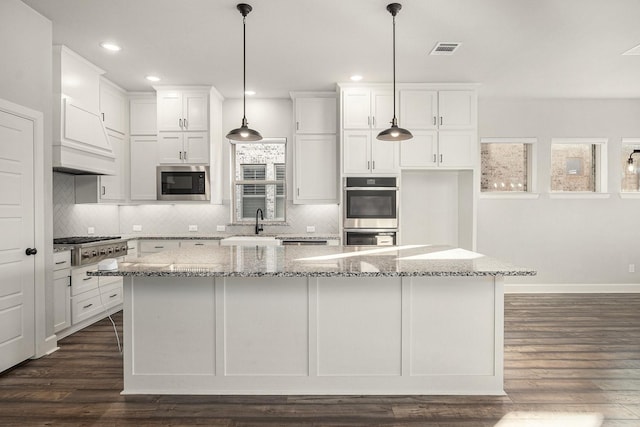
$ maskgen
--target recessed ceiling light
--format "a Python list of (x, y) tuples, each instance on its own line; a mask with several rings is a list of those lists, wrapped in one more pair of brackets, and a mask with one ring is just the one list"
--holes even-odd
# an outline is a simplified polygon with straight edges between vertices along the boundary
[(353, 75), (349, 78), (353, 81), (361, 81), (363, 78), (363, 76), (359, 75)]
[(153, 82), (157, 82), (161, 80), (159, 77), (152, 75), (147, 75), (145, 78), (150, 81)]
[(245, 95), (251, 96), (256, 95), (256, 92), (251, 90), (246, 90), (245, 93)]
[(116, 52), (121, 50), (122, 48), (119, 46), (111, 42), (103, 42), (99, 45), (103, 48), (107, 50)]

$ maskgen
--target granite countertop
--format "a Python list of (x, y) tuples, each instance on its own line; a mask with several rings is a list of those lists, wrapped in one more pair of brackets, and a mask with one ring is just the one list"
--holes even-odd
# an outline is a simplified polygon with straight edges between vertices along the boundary
[[(255, 236), (255, 234), (232, 233), (226, 232), (208, 234), (194, 234), (160, 235), (152, 234), (148, 235), (138, 234), (121, 235), (122, 239), (129, 240), (139, 239), (140, 240), (220, 240), (226, 238), (237, 236)], [(285, 233), (262, 233), (258, 236), (274, 237), (280, 240), (340, 240), (339, 234)]]
[(318, 246), (210, 246), (170, 250), (140, 258), (135, 262), (121, 262), (117, 271), (90, 271), (89, 276), (135, 276), (210, 277), (366, 277), (389, 276), (532, 276), (536, 274), (536, 270), (514, 266), (480, 254), (462, 249), (443, 246), (421, 245), (409, 245), (392, 247)]

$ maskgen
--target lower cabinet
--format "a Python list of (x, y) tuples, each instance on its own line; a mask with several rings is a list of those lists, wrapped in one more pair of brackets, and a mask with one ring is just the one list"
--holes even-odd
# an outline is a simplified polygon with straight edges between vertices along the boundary
[(71, 326), (70, 292), (71, 280), (71, 273), (70, 266), (71, 262), (70, 255), (70, 251), (54, 252), (53, 285), (53, 318), (54, 334)]
[(139, 256), (143, 256), (174, 249), (191, 247), (212, 246), (219, 246), (219, 239), (189, 239), (181, 240), (173, 239), (169, 240), (153, 239), (148, 240), (139, 240), (138, 243)]
[[(112, 277), (106, 276), (99, 277), (95, 276), (87, 276), (86, 273), (97, 268), (96, 263), (91, 265), (73, 268), (71, 272), (70, 304), (71, 308), (71, 325), (76, 325), (119, 305), (123, 302), (123, 278), (116, 276)], [(122, 256), (118, 261), (123, 261)]]

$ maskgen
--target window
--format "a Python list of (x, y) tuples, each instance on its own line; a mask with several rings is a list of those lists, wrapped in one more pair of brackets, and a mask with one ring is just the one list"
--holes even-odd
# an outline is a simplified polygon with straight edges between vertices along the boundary
[(534, 138), (481, 138), (481, 193), (521, 193), (534, 192), (535, 178), (535, 143), (538, 141)]
[(640, 154), (637, 153), (632, 156), (633, 163), (630, 167), (628, 160), (634, 151), (635, 150), (640, 150), (640, 138), (623, 138), (622, 141), (621, 164), (622, 175), (621, 190), (623, 192), (640, 192)]
[(553, 138), (551, 146), (551, 192), (577, 192), (606, 193), (606, 151), (606, 139), (582, 138), (569, 138), (565, 139)]
[(233, 171), (234, 222), (251, 222), (255, 221), (257, 210), (261, 208), (265, 221), (285, 221), (286, 193), (286, 138), (266, 138), (258, 143), (238, 143), (232, 145)]

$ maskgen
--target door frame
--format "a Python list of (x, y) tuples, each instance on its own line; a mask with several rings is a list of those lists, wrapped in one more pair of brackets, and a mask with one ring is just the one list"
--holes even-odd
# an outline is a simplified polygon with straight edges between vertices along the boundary
[(49, 205), (46, 199), (52, 192), (45, 192), (45, 158), (44, 135), (44, 113), (0, 98), (0, 111), (15, 115), (33, 122), (34, 140), (33, 154), (34, 202), (34, 247), (38, 248), (40, 256), (34, 256), (34, 308), (35, 352), (34, 357), (40, 357), (56, 349), (57, 343), (56, 335), (47, 338), (46, 317), (47, 312), (46, 305), (46, 280), (47, 260), (52, 259), (52, 244), (46, 242), (45, 211)]

